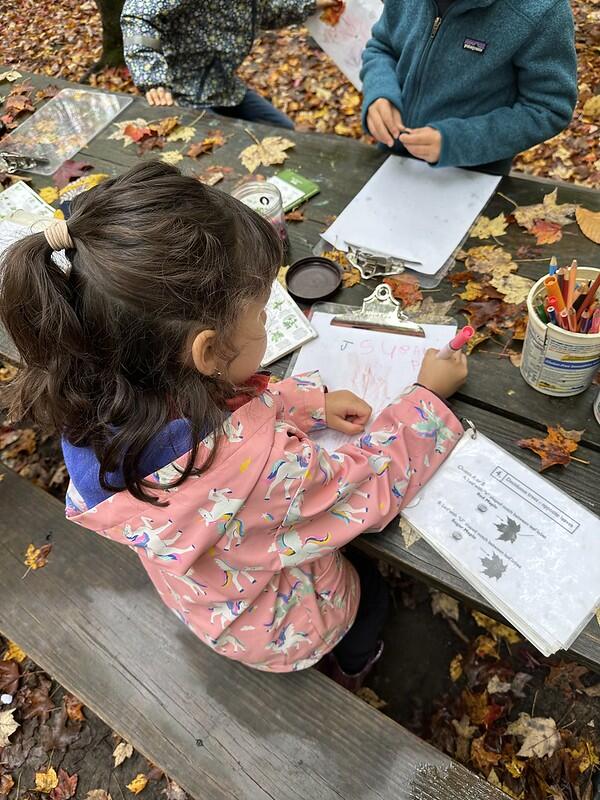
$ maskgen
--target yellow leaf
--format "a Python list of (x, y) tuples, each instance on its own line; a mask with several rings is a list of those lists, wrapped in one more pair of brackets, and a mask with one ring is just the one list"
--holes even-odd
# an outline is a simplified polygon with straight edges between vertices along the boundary
[(35, 781), (36, 790), (45, 793), (51, 792), (58, 784), (58, 777), (56, 772), (52, 766), (45, 772), (36, 772)]
[(0, 747), (3, 747), (9, 744), (9, 737), (16, 731), (20, 724), (14, 720), (13, 715), (16, 709), (15, 708), (5, 711), (0, 711)]
[(585, 236), (596, 244), (600, 244), (600, 212), (593, 212), (587, 209), (580, 207), (576, 208), (576, 221), (581, 231)]
[(513, 216), (518, 224), (528, 230), (531, 230), (535, 225), (536, 221), (543, 221), (555, 223), (561, 226), (569, 224), (576, 211), (577, 206), (574, 204), (557, 204), (557, 196), (558, 188), (553, 191), (545, 195), (542, 203), (525, 206), (521, 206), (514, 209)]
[(590, 118), (595, 119), (600, 119), (600, 95), (595, 95), (586, 101), (583, 107), (583, 115)]
[(287, 159), (288, 155), (285, 151), (295, 146), (295, 143), (288, 139), (277, 136), (272, 137), (266, 137), (261, 141), (246, 148), (240, 153), (239, 158), (251, 174), (259, 165), (270, 166), (276, 164), (281, 164)]
[(494, 276), (490, 281), (491, 285), (504, 295), (504, 302), (512, 304), (519, 304), (525, 302), (534, 282), (528, 278), (518, 275), (511, 274), (507, 275)]
[(353, 268), (343, 272), (342, 279), (342, 284), (344, 288), (349, 288), (355, 285), (360, 283), (361, 277), (359, 270), (355, 268)]
[(466, 251), (460, 251), (457, 256), (457, 260), (464, 262), (467, 269), (480, 273), (486, 274), (490, 273), (496, 276), (513, 273), (518, 269), (518, 265), (512, 260), (512, 255), (502, 247), (495, 245), (482, 245), (484, 246), (473, 247)]
[(21, 73), (15, 70), (11, 70), (0, 74), (0, 81), (4, 81), (13, 82), (18, 79), (22, 77)]
[(162, 153), (161, 152), (160, 160), (170, 165), (175, 165), (184, 159), (184, 155), (177, 151), (167, 151)]
[(239, 470), (242, 474), (243, 473), (247, 470), (251, 463), (252, 459), (249, 457), (243, 461), (240, 465)]
[(456, 682), (461, 676), (463, 672), (463, 654), (459, 654), (454, 657), (450, 663), (449, 672), (451, 678), (453, 682)]
[(600, 764), (600, 759), (596, 750), (591, 742), (587, 740), (582, 740), (576, 749), (567, 749), (567, 751), (578, 763), (578, 768), (581, 774), (582, 773)]
[(172, 142), (180, 141), (187, 142), (192, 140), (196, 135), (196, 128), (192, 126), (179, 126), (167, 136), (167, 141)]
[(482, 284), (474, 281), (468, 281), (463, 292), (459, 294), (460, 298), (468, 301), (475, 300), (479, 298), (482, 290)]
[(281, 266), (278, 271), (277, 279), (281, 285), (285, 288), (287, 288), (286, 279), (287, 273), (289, 269), (289, 266)]
[(513, 754), (512, 760), (503, 764), (511, 776), (515, 778), (519, 778), (523, 772), (527, 763), (516, 758)]
[(43, 200), (48, 203), (52, 203), (58, 199), (59, 195), (58, 190), (54, 187), (49, 186), (38, 189), (38, 193)]
[(126, 786), (130, 791), (136, 795), (142, 792), (146, 787), (148, 782), (148, 778), (144, 774), (140, 773)]
[(491, 335), (489, 331), (487, 332), (481, 332), (477, 331), (474, 335), (468, 342), (465, 348), (466, 355), (470, 355), (473, 350), (480, 344), (485, 341), (489, 339)]
[(482, 658), (485, 657), (490, 657), (495, 659), (499, 659), (498, 646), (496, 640), (488, 636), (482, 635), (475, 640), (475, 651), (477, 655)]
[(470, 234), (470, 238), (487, 239), (493, 237), (497, 237), (505, 235), (508, 223), (504, 213), (500, 213), (496, 218), (492, 219), (485, 216), (480, 216), (471, 229)]
[(46, 565), (47, 561), (47, 557), (53, 545), (49, 544), (44, 545), (40, 548), (36, 548), (33, 544), (30, 544), (27, 549), (24, 563), (30, 570), (35, 570)]
[(511, 628), (495, 621), (478, 611), (471, 611), (472, 615), (477, 625), (489, 631), (494, 638), (502, 638), (510, 644), (515, 644), (521, 641), (519, 634)]
[(20, 663), (27, 657), (25, 652), (16, 644), (8, 639), (7, 649), (3, 656), (2, 661), (15, 661)]

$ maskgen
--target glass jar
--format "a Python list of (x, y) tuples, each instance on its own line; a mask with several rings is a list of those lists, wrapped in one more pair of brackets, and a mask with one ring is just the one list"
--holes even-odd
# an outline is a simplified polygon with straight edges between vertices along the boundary
[(287, 252), (289, 242), (283, 207), (282, 196), (277, 186), (266, 181), (260, 182), (254, 181), (243, 184), (232, 191), (231, 195), (270, 221), (275, 228)]

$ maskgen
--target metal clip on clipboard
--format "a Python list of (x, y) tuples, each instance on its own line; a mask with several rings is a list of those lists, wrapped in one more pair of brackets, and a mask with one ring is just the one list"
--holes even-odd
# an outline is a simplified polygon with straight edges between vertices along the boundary
[(47, 159), (5, 151), (0, 151), (0, 170), (11, 175), (21, 170), (25, 171), (48, 163)]
[(365, 279), (401, 274), (406, 269), (407, 263), (402, 259), (375, 253), (363, 250), (353, 245), (348, 245), (349, 249), (345, 256), (352, 266), (359, 270), (362, 278)]
[(347, 313), (336, 315), (330, 324), (337, 326), (355, 328), (422, 337), (426, 335), (422, 327), (408, 318), (403, 312), (400, 304), (393, 296), (389, 287), (385, 284), (379, 284), (373, 293), (364, 300), (361, 309), (350, 309)]

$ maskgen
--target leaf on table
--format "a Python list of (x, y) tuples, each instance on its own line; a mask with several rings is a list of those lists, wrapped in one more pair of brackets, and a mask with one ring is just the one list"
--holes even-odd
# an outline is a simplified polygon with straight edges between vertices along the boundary
[(359, 270), (356, 268), (352, 268), (343, 271), (342, 278), (342, 284), (344, 288), (349, 288), (360, 283), (361, 281), (361, 276)]
[(17, 691), (20, 677), (18, 665), (16, 661), (2, 661), (0, 664), (0, 694), (15, 695)]
[(508, 274), (517, 271), (518, 265), (514, 262), (510, 253), (502, 247), (497, 245), (481, 245), (483, 246), (473, 247), (465, 251), (460, 251), (457, 255), (457, 260), (464, 262), (467, 271), (492, 275), (496, 276)]
[(10, 774), (5, 773), (0, 775), (0, 797), (4, 797), (8, 796), (15, 784), (14, 780)]
[(8, 639), (7, 641), (7, 648), (3, 655), (2, 660), (5, 661), (15, 661), (19, 663), (23, 662), (27, 656), (25, 652), (16, 644)]
[(557, 729), (555, 720), (551, 718), (533, 718), (527, 713), (520, 713), (518, 720), (509, 724), (506, 730), (507, 735), (513, 735), (522, 740), (522, 745), (516, 756), (524, 758), (541, 758), (552, 755), (561, 744), (560, 736)]
[(490, 578), (500, 579), (507, 568), (507, 564), (495, 553), (490, 556), (484, 556), (480, 560), (483, 567), (482, 573)]
[(14, 708), (6, 711), (0, 711), (0, 747), (3, 747), (9, 744), (9, 738), (19, 727), (19, 723), (16, 722), (13, 717), (15, 710)]
[[(475, 280), (476, 276), (474, 272), (470, 270), (462, 270), (457, 272), (451, 273), (447, 276), (449, 281), (454, 288), (466, 283), (471, 280)], [(466, 251), (461, 251), (462, 255), (466, 258)]]
[(455, 304), (455, 300), (453, 299), (447, 301), (435, 302), (431, 296), (427, 296), (422, 303), (405, 307), (406, 314), (414, 321), (424, 324), (454, 324), (455, 320), (449, 313), (451, 307)]
[(344, 252), (334, 249), (322, 252), (322, 257), (327, 258), (335, 262), (345, 270), (353, 267), (348, 260), (346, 255)]
[(530, 232), (537, 221), (543, 221), (555, 223), (562, 227), (570, 223), (575, 213), (577, 206), (574, 204), (558, 204), (557, 202), (558, 188), (545, 195), (542, 203), (525, 206), (519, 206), (514, 209), (512, 215), (517, 223)]
[(178, 151), (169, 151), (161, 153), (160, 158), (161, 161), (170, 165), (174, 166), (184, 159), (183, 154)]
[[(141, 130), (146, 131), (146, 135), (150, 135), (146, 120), (142, 118), (137, 119), (118, 122), (113, 124), (117, 129), (108, 138), (112, 140), (123, 141), (125, 147), (127, 147), (136, 141), (139, 141), (142, 137)], [(128, 129), (129, 133), (126, 132)]]
[(115, 768), (121, 765), (124, 761), (132, 756), (133, 752), (133, 747), (130, 743), (125, 741), (121, 741), (116, 747), (112, 754), (114, 759), (114, 766)]
[(467, 343), (465, 350), (466, 355), (470, 355), (474, 349), (484, 342), (490, 339), (491, 333), (489, 332), (476, 331), (476, 332)]
[(576, 210), (576, 221), (581, 231), (585, 236), (596, 244), (600, 244), (600, 212), (593, 212), (580, 206)]
[(434, 615), (440, 615), (446, 619), (453, 620), (458, 622), (460, 617), (460, 609), (458, 601), (454, 598), (440, 591), (431, 590), (431, 607)]
[(85, 721), (85, 717), (83, 713), (83, 703), (75, 696), (69, 693), (65, 693), (63, 700), (66, 712), (69, 719), (76, 722), (81, 722)]
[[(187, 800), (187, 796), (185, 792), (176, 782), (171, 780), (167, 780), (167, 785), (162, 793), (166, 796), (166, 800)], [(92, 798), (89, 800), (102, 800), (99, 798)]]
[(197, 158), (205, 154), (209, 154), (225, 144), (225, 138), (221, 130), (215, 130), (201, 141), (191, 144), (186, 155), (192, 158)]
[(546, 426), (549, 434), (544, 438), (532, 438), (519, 440), (517, 443), (520, 447), (529, 449), (536, 453), (542, 460), (539, 469), (540, 473), (555, 465), (568, 465), (571, 461), (571, 454), (577, 450), (579, 441), (584, 432), (575, 430), (568, 431), (559, 425), (555, 426)]
[(421, 535), (416, 528), (409, 523), (404, 517), (400, 516), (399, 521), (399, 527), (405, 547), (410, 548), (413, 544), (421, 539)]
[(240, 160), (250, 173), (254, 172), (258, 166), (262, 165), (267, 166), (284, 163), (288, 156), (287, 150), (295, 146), (294, 142), (288, 139), (278, 136), (263, 138), (261, 142), (251, 145), (243, 150), (239, 155)]
[(517, 305), (525, 302), (534, 283), (533, 281), (528, 278), (513, 274), (495, 276), (490, 280), (490, 284), (504, 296), (504, 302)]
[[(140, 121), (128, 123), (123, 129), (123, 136), (130, 140), (131, 142), (138, 143), (151, 135), (150, 128), (145, 124), (141, 125), (136, 123), (142, 122)], [(117, 138), (113, 136), (112, 138)]]
[(58, 775), (58, 782), (56, 787), (50, 793), (52, 800), (69, 800), (75, 795), (78, 782), (78, 774), (69, 775), (64, 769), (59, 768)]
[(179, 116), (173, 116), (149, 122), (147, 125), (151, 135), (162, 137), (167, 137), (176, 129), (179, 123)]
[(459, 294), (459, 298), (464, 300), (469, 301), (475, 300), (480, 298), (482, 293), (483, 287), (482, 283), (473, 280), (469, 280), (466, 284), (463, 291)]
[(555, 222), (544, 220), (537, 220), (528, 231), (536, 237), (536, 243), (539, 245), (546, 245), (553, 244), (561, 240), (563, 235), (562, 226)]
[(486, 774), (489, 768), (496, 765), (500, 762), (502, 757), (500, 753), (496, 753), (488, 750), (485, 746), (485, 734), (473, 740), (471, 744), (471, 758), (474, 765)]
[(462, 654), (457, 654), (451, 661), (449, 667), (449, 673), (450, 677), (453, 682), (457, 682), (463, 673), (463, 662), (464, 658)]
[(36, 99), (39, 103), (43, 100), (52, 98), (60, 91), (60, 87), (56, 85), (49, 85), (44, 87), (36, 92)]
[(342, 0), (338, 0), (336, 5), (327, 8), (320, 14), (320, 20), (326, 24), (333, 27), (337, 25), (341, 17), (345, 10), (346, 6), (345, 2)]
[(550, 667), (550, 672), (545, 681), (545, 686), (560, 689), (569, 699), (574, 694), (573, 689), (583, 693), (585, 692), (585, 688), (581, 680), (582, 677), (588, 674), (589, 670), (585, 667), (572, 662), (562, 661)]
[(35, 108), (29, 96), (24, 94), (16, 94), (8, 97), (4, 103), (3, 111), (13, 116), (17, 116), (22, 113), (35, 111)]
[(112, 800), (112, 796), (103, 789), (96, 789), (88, 791), (85, 800)]
[(59, 189), (64, 187), (73, 180), (80, 177), (93, 168), (93, 165), (84, 161), (66, 160), (54, 174), (53, 179), (55, 184)]
[(195, 138), (196, 134), (196, 128), (192, 126), (178, 126), (166, 136), (168, 142), (175, 142), (179, 141), (188, 142)]
[(24, 563), (29, 569), (34, 570), (44, 567), (47, 563), (48, 556), (52, 548), (52, 543), (48, 543), (39, 548), (32, 544), (29, 544), (27, 549)]
[(498, 237), (505, 234), (508, 225), (508, 221), (504, 213), (500, 213), (497, 217), (491, 219), (486, 216), (480, 216), (472, 227), (469, 233), (469, 238), (487, 239), (493, 237)]
[(140, 793), (146, 788), (148, 781), (147, 777), (143, 773), (139, 773), (127, 786), (130, 791), (136, 795)]
[(495, 639), (503, 639), (509, 644), (515, 644), (521, 641), (520, 635), (512, 628), (496, 621), (479, 611), (472, 611), (471, 614), (478, 626), (483, 628), (489, 632)]
[(393, 297), (401, 302), (402, 306), (410, 306), (422, 301), (423, 297), (417, 278), (410, 276), (391, 276), (384, 278), (383, 282), (390, 287)]
[(355, 693), (359, 698), (369, 705), (379, 710), (386, 707), (388, 703), (377, 695), (374, 690), (368, 687), (362, 687)]
[(290, 211), (285, 214), (285, 220), (288, 222), (300, 222), (304, 221), (304, 215), (303, 211), (299, 209), (294, 210)]
[(43, 793), (49, 793), (58, 786), (58, 777), (54, 767), (49, 767), (47, 771), (36, 772), (35, 777), (35, 790)]

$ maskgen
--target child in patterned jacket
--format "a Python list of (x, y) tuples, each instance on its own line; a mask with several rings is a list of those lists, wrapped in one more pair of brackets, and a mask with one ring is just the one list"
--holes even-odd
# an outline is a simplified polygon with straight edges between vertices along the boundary
[[(317, 371), (273, 384), (257, 372), (265, 350), (265, 305), (281, 259), (280, 239), (267, 221), (231, 197), (159, 162), (147, 162), (75, 198), (72, 216), (13, 244), (5, 255), (0, 292), (0, 315), (26, 364), (10, 387), (11, 416), (28, 416), (61, 432), (70, 481), (66, 514), (74, 522), (135, 550), (165, 604), (212, 650), (260, 670), (281, 672), (304, 669), (328, 657), (335, 677), (355, 688), (379, 654), (386, 595), (377, 572), (363, 559), (353, 564), (340, 550), (364, 532), (383, 529), (437, 470), (460, 437), (461, 425), (442, 399), (453, 393), (467, 376), (463, 353), (445, 361), (427, 352), (417, 382), (369, 424), (371, 408), (347, 390), (326, 392)], [(329, 454), (309, 434), (326, 426), (358, 437), (355, 442)], [(71, 266), (63, 269), (54, 252), (64, 250)]]
[(206, 0), (126, 0), (121, 17), (125, 59), (137, 87), (144, 91), (150, 105), (172, 105), (176, 102), (183, 105), (210, 107), (219, 114), (290, 128), (294, 127), (291, 120), (261, 95), (247, 88), (236, 74), (237, 69), (248, 55), (261, 28), (274, 28), (302, 22), (318, 10), (338, 6), (338, 0)]

